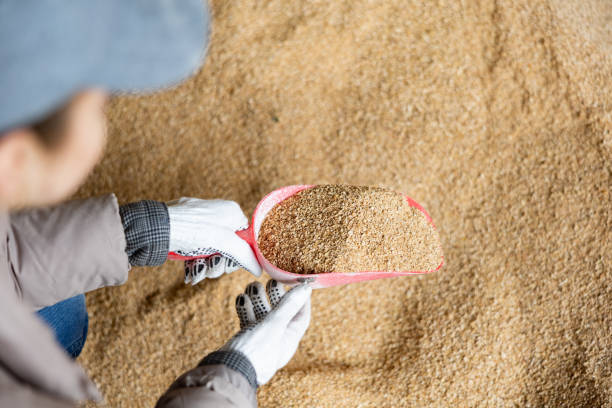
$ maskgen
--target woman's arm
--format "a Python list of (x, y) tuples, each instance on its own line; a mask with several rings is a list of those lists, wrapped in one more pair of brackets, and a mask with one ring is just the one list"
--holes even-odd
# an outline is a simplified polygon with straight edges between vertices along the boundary
[(10, 215), (10, 228), (8, 236), (8, 255), (16, 292), (28, 304), (37, 309), (54, 304), (72, 296), (106, 286), (118, 285), (126, 282), (130, 265), (126, 251), (126, 238), (116, 198), (113, 194), (89, 199), (71, 201), (55, 207), (16, 212)]

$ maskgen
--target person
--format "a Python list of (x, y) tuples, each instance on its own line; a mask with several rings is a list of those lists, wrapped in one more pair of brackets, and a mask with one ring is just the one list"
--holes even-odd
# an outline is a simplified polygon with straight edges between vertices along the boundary
[[(187, 257), (184, 279), (192, 284), (243, 268), (258, 276), (262, 271), (250, 247), (234, 233), (249, 224), (236, 202), (183, 198), (168, 203), (146, 200), (119, 206), (114, 195), (60, 203), (78, 188), (100, 157), (105, 141), (104, 106), (110, 92), (150, 91), (179, 82), (201, 65), (209, 36), (209, 13), (201, 0), (174, 2), (159, 0), (108, 0), (104, 2), (35, 0), (7, 0), (0, 3), (0, 85), (2, 100), (0, 107), (0, 325), (0, 407), (67, 407), (84, 400), (100, 400), (101, 395), (74, 359), (81, 352), (87, 335), (88, 321), (83, 293), (102, 287), (125, 283), (131, 266), (160, 265), (171, 252)], [(285, 293), (283, 285), (270, 280), (265, 289), (259, 282), (251, 283), (235, 302), (242, 329), (221, 348), (207, 356), (192, 369), (179, 377), (158, 400), (157, 407), (215, 407), (256, 406), (256, 388), (266, 382), (291, 359), (310, 322), (310, 288), (298, 285)]]

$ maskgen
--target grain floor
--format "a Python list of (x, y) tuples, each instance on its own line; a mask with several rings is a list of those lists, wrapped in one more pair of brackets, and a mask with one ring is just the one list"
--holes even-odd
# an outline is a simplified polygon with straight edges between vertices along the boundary
[[(198, 75), (174, 89), (150, 96), (117, 98), (110, 107), (109, 145), (104, 159), (78, 195), (87, 196), (113, 191), (122, 203), (145, 198), (167, 200), (181, 196), (220, 197), (238, 201), (248, 214), (264, 194), (283, 185), (303, 183), (345, 183), (383, 186), (403, 191), (425, 206), (436, 222), (445, 252), (446, 266), (434, 275), (370, 282), (314, 292), (312, 323), (293, 361), (258, 393), (261, 407), (612, 407), (612, 209), (609, 198), (612, 181), (612, 2), (608, 0), (491, 0), (385, 1), (213, 0), (214, 26), (208, 60)], [(88, 294), (91, 331), (81, 361), (105, 394), (110, 407), (150, 407), (176, 376), (223, 343), (239, 328), (233, 309), (234, 298), (252, 278), (244, 271), (192, 287), (183, 286), (181, 263), (169, 262), (161, 268), (133, 269), (128, 284)]]

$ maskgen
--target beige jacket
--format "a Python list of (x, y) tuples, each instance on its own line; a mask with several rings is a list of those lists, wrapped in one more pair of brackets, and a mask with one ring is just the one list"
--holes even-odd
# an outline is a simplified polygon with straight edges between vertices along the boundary
[[(35, 310), (51, 305), (75, 295), (106, 286), (119, 285), (126, 281), (130, 267), (125, 251), (126, 241), (116, 198), (111, 195), (103, 197), (70, 202), (54, 208), (28, 211), (12, 214), (0, 214), (0, 353), (0, 407), (72, 407), (77, 401), (100, 398), (98, 392), (81, 367), (58, 346), (51, 332), (34, 314)], [(257, 407), (255, 391), (242, 374), (221, 364), (198, 366), (179, 377), (158, 402), (158, 407)]]

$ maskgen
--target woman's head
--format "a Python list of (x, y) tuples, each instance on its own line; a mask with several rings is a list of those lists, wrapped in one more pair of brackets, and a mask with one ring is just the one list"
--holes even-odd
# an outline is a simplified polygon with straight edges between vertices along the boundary
[(85, 178), (100, 156), (105, 138), (103, 108), (107, 92), (150, 92), (175, 84), (192, 74), (202, 64), (209, 37), (209, 15), (206, 3), (201, 0), (184, 0), (177, 2), (162, 0), (133, 1), (109, 0), (95, 2), (40, 0), (35, 1), (7, 0), (2, 2), (0, 17), (0, 38), (8, 40), (0, 42), (0, 88), (2, 95), (0, 102), (0, 206), (1, 210), (54, 203), (68, 197)]
[(100, 158), (106, 139), (106, 122), (103, 110), (108, 96), (103, 90), (89, 89), (76, 94), (65, 104), (42, 120), (31, 125), (17, 128), (0, 134), (0, 208), (11, 209), (52, 204), (67, 198), (77, 189)]

